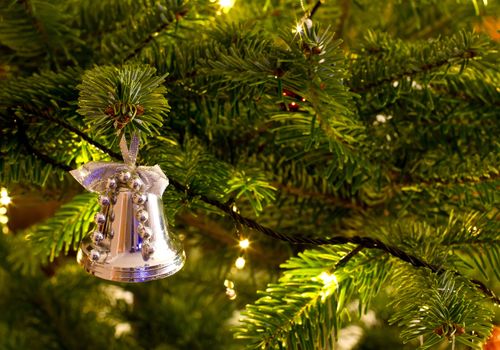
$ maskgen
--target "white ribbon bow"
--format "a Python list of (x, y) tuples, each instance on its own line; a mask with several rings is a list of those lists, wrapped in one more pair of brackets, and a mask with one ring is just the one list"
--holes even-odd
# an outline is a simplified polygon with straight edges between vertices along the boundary
[(127, 147), (125, 136), (123, 134), (120, 143), (120, 147), (122, 154), (125, 163), (107, 162), (96, 162), (92, 161), (85, 164), (75, 170), (69, 172), (83, 187), (92, 192), (102, 193), (106, 191), (107, 180), (115, 176), (123, 171), (128, 171), (139, 176), (144, 184), (143, 188), (146, 192), (154, 194), (161, 197), (169, 182), (166, 176), (158, 165), (152, 166), (141, 166), (137, 167), (135, 164), (137, 157), (139, 148), (140, 140), (136, 132), (134, 133), (130, 144), (130, 148)]

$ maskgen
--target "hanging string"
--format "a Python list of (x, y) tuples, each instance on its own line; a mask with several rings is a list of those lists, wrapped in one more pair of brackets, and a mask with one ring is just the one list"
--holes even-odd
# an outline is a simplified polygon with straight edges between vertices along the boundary
[[(127, 141), (125, 135), (125, 133), (121, 133), (121, 136), (119, 145), (122, 155), (124, 161), (127, 165), (134, 166), (136, 162), (139, 150), (140, 143), (139, 132), (133, 132), (130, 144), (130, 146), (127, 145)], [(120, 130), (118, 133), (120, 134)]]

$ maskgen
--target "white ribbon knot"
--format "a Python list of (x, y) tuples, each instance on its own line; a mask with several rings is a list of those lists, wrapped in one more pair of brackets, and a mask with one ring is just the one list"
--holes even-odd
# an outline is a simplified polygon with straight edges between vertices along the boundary
[(140, 177), (144, 184), (143, 188), (146, 192), (154, 194), (161, 197), (169, 182), (166, 176), (158, 165), (150, 166), (141, 166), (137, 167), (135, 164), (139, 148), (139, 136), (134, 132), (129, 149), (124, 136), (121, 137), (120, 146), (125, 163), (109, 162), (98, 162), (92, 161), (85, 164), (75, 170), (69, 172), (83, 187), (92, 192), (101, 193), (106, 192), (107, 180), (116, 176), (123, 171), (128, 171)]

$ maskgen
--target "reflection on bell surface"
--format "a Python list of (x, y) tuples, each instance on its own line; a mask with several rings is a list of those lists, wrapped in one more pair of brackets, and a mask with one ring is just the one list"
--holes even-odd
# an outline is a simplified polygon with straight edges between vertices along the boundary
[(90, 273), (98, 277), (108, 280), (122, 282), (141, 282), (163, 278), (174, 274), (183, 267), (185, 260), (185, 254), (181, 244), (168, 230), (168, 226), (163, 211), (161, 198), (151, 193), (145, 193), (139, 198), (132, 191), (122, 188), (117, 191), (113, 199), (103, 198), (99, 201), (107, 203), (103, 208), (100, 215), (96, 214), (96, 228), (82, 241), (77, 258), (78, 262)]

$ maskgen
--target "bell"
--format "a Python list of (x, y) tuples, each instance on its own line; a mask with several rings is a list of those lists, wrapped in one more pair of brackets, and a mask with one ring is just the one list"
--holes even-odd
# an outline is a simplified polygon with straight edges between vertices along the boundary
[(90, 273), (103, 279), (121, 282), (143, 282), (163, 278), (174, 274), (184, 266), (185, 254), (182, 246), (169, 231), (167, 222), (164, 215), (161, 197), (168, 184), (168, 179), (158, 166), (135, 166), (140, 140), (138, 133), (134, 133), (129, 148), (124, 135), (121, 136), (120, 147), (125, 163), (89, 162), (69, 173), (84, 187), (91, 192), (98, 193), (101, 209), (95, 216), (95, 228), (83, 239), (77, 254), (77, 261)]
[(127, 188), (120, 188), (108, 201), (106, 196), (100, 200), (102, 206), (101, 212), (97, 214), (95, 219), (96, 223), (95, 229), (82, 241), (76, 260), (90, 273), (98, 277), (108, 280), (122, 282), (141, 282), (163, 278), (174, 274), (183, 267), (185, 260), (185, 254), (182, 246), (169, 231), (163, 211), (161, 198), (151, 193), (137, 194)]

